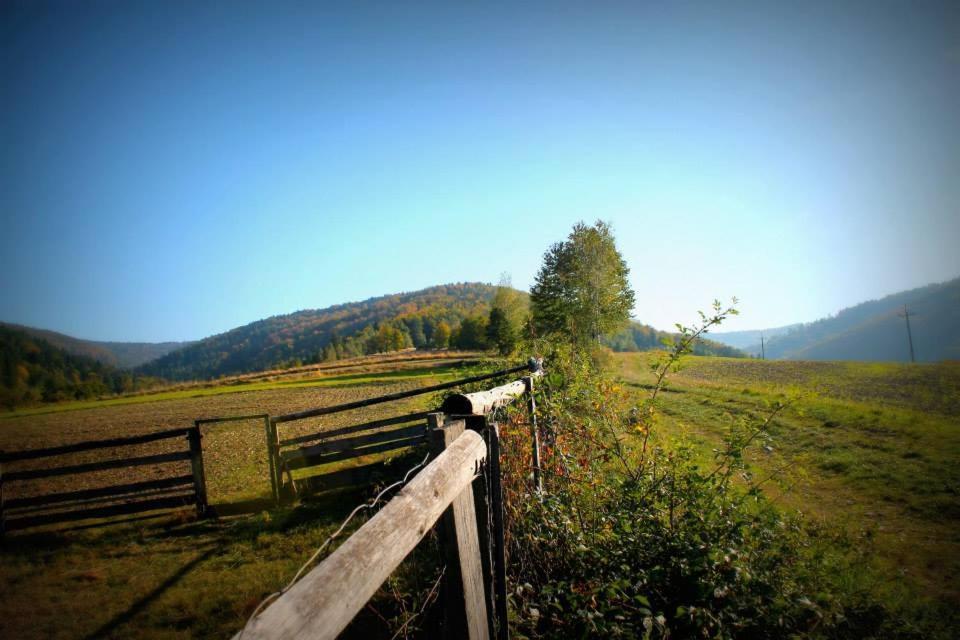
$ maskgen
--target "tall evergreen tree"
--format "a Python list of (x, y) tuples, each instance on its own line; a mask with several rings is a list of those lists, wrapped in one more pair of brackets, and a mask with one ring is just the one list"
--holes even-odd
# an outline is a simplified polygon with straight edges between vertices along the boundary
[(575, 225), (566, 241), (556, 243), (546, 252), (543, 263), (531, 292), (532, 317), (535, 328), (542, 333), (565, 333), (578, 342), (599, 341), (601, 337), (622, 328), (629, 320), (629, 315), (634, 303), (634, 293), (628, 281), (629, 269), (616, 247), (614, 236), (608, 223), (598, 221), (591, 227), (581, 222)]

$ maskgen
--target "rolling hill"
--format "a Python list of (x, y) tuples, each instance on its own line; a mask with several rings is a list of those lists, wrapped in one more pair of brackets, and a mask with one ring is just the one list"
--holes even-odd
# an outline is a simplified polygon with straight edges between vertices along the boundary
[(109, 342), (85, 340), (53, 331), (9, 323), (0, 322), (0, 326), (17, 331), (22, 331), (36, 338), (44, 340), (52, 346), (62, 349), (72, 355), (90, 358), (108, 366), (124, 369), (132, 369), (191, 343), (186, 342), (139, 343), (133, 342)]
[[(916, 361), (928, 362), (960, 359), (960, 277), (953, 280), (900, 292), (844, 309), (833, 316), (810, 323), (798, 325), (773, 335), (774, 330), (767, 330), (766, 357), (773, 359), (816, 360), (910, 361), (910, 354), (905, 321), (902, 315), (905, 305), (909, 311)], [(734, 346), (741, 344), (742, 332), (712, 334), (712, 339)], [(758, 340), (743, 349), (753, 355), (760, 354), (760, 345)]]
[[(485, 325), (491, 302), (499, 287), (482, 283), (459, 283), (436, 286), (413, 292), (388, 295), (316, 310), (305, 310), (260, 320), (202, 340), (167, 354), (138, 368), (138, 372), (171, 380), (208, 379), (220, 376), (246, 373), (290, 365), (304, 364), (408, 348), (445, 348), (476, 349), (485, 347)], [(616, 351), (632, 351), (657, 347), (667, 334), (633, 321), (628, 328), (606, 342)], [(705, 341), (695, 349), (701, 355), (743, 356), (742, 352), (715, 342)], [(510, 289), (509, 294), (520, 308), (526, 308), (529, 294)]]

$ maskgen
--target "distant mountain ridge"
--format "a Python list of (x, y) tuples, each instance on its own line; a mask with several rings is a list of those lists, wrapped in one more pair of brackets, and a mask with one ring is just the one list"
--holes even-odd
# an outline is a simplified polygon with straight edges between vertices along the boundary
[(44, 340), (53, 346), (64, 350), (69, 354), (93, 359), (102, 364), (121, 369), (132, 369), (192, 343), (190, 342), (171, 342), (151, 343), (95, 341), (77, 338), (58, 332), (10, 323), (0, 322), (0, 325), (16, 331), (22, 331), (34, 337)]
[[(960, 277), (952, 280), (896, 293), (841, 310), (836, 315), (809, 323), (794, 326), (785, 332), (770, 336), (770, 329), (763, 332), (771, 338), (765, 343), (766, 357), (772, 359), (817, 360), (910, 361), (910, 352), (905, 320), (902, 315), (905, 304), (910, 314), (910, 324), (916, 360), (922, 362), (960, 359)], [(713, 339), (731, 345), (737, 345), (745, 332), (711, 333)], [(743, 349), (752, 355), (760, 355), (760, 345), (759, 340)]]

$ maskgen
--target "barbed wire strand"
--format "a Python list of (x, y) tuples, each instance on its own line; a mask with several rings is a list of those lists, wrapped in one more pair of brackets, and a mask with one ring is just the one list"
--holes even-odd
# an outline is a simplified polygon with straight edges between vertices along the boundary
[(252, 613), (238, 636), (238, 640), (242, 639), (244, 633), (249, 627), (251, 623), (267, 606), (285, 593), (297, 583), (304, 573), (317, 559), (330, 544), (337, 538), (356, 515), (362, 511), (376, 507), (384, 495), (396, 488), (406, 484), (411, 474), (424, 466), (430, 457), (430, 453), (427, 453), (423, 460), (409, 469), (402, 479), (388, 486), (379, 492), (371, 501), (358, 505), (347, 517), (335, 532), (328, 537), (302, 565), (287, 585), (278, 591), (267, 595)]

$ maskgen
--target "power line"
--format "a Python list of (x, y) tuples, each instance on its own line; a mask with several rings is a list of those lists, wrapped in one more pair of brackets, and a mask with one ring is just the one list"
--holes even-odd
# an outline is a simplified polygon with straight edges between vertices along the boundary
[(907, 331), (910, 355), (911, 362), (915, 363), (915, 356), (910, 323), (909, 319), (911, 315), (915, 316), (917, 313), (910, 313), (905, 303), (903, 313), (898, 313), (899, 316), (905, 318)]

